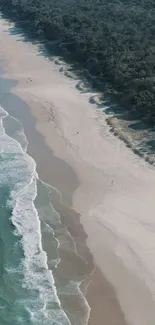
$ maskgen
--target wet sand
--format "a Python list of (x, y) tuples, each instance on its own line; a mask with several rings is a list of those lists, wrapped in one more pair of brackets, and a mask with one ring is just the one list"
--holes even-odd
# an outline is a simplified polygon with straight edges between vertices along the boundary
[[(91, 308), (90, 318), (88, 324), (90, 325), (94, 325), (94, 320), (96, 325), (101, 324), (101, 320), (106, 321), (106, 325), (122, 325), (126, 324), (124, 316), (116, 297), (115, 291), (108, 281), (104, 277), (99, 269), (94, 263), (92, 254), (86, 244), (87, 236), (81, 223), (80, 222), (80, 214), (71, 208), (69, 206), (72, 199), (72, 194), (79, 185), (78, 179), (71, 167), (64, 161), (55, 156), (46, 144), (43, 137), (38, 133), (35, 127), (36, 119), (31, 115), (30, 108), (21, 98), (9, 92), (16, 83), (16, 81), (0, 78), (0, 85), (1, 90), (0, 95), (0, 100), (1, 104), (9, 113), (11, 115), (21, 121), (26, 135), (29, 142), (28, 149), (28, 153), (34, 158), (37, 163), (37, 171), (41, 180), (57, 188), (60, 192), (58, 192), (53, 189), (50, 196), (52, 204), (56, 211), (60, 214), (63, 225), (66, 226), (69, 232), (73, 237), (76, 243), (78, 253), (82, 258), (77, 257), (75, 254), (70, 254), (63, 250), (59, 251), (61, 258), (61, 262), (54, 275), (57, 287), (61, 277), (68, 276), (68, 275), (73, 276), (77, 279), (78, 274), (80, 279), (84, 280), (81, 285), (81, 290), (85, 296)], [(73, 296), (69, 297), (59, 295), (60, 300), (70, 319), (73, 320), (72, 313), (74, 314), (77, 308), (82, 312), (81, 301), (73, 300)], [(42, 234), (43, 243), (43, 247), (46, 251), (48, 255), (49, 268), (51, 267), (50, 262), (52, 259), (50, 245), (51, 236), (44, 230)], [(66, 201), (68, 202), (68, 206), (61, 203), (60, 193), (64, 193), (65, 197), (66, 187), (64, 184), (68, 183), (68, 179), (71, 180), (70, 189), (68, 186)], [(47, 224), (49, 221), (43, 218), (41, 221)], [(58, 177), (60, 168), (61, 172), (61, 177)], [(46, 165), (46, 170), (42, 167)]]
[[(88, 323), (90, 325), (98, 325), (105, 321), (107, 325), (125, 325), (126, 323), (123, 312), (122, 312), (114, 290), (110, 283), (106, 280), (101, 272), (94, 262), (93, 257), (86, 243), (87, 236), (80, 221), (80, 214), (70, 207), (72, 204), (72, 195), (79, 186), (80, 182), (75, 172), (70, 165), (63, 160), (55, 156), (52, 151), (47, 145), (42, 135), (36, 130), (36, 118), (31, 114), (30, 109), (26, 102), (16, 95), (11, 93), (11, 89), (18, 86), (17, 81), (12, 79), (3, 79), (3, 76), (0, 80), (0, 103), (12, 116), (20, 120), (22, 124), (29, 143), (28, 148), (28, 153), (34, 158), (37, 163), (37, 169), (40, 179), (56, 188), (60, 193), (53, 189), (51, 196), (51, 201), (56, 211), (60, 214), (63, 225), (66, 226), (69, 232), (74, 238), (79, 256), (73, 254), (69, 255), (66, 251), (60, 250), (61, 262), (54, 275), (57, 287), (62, 274), (67, 276), (69, 274), (77, 279), (77, 274), (82, 279), (81, 290), (85, 296), (91, 308), (90, 317)], [(84, 309), (80, 307), (81, 302), (77, 300), (73, 301), (73, 296), (69, 297), (59, 295), (61, 303), (74, 325), (74, 313), (76, 313), (78, 308), (81, 313)], [(43, 247), (48, 255), (48, 260), (49, 268), (51, 267), (50, 262), (52, 259), (50, 245), (50, 236), (44, 228), (42, 235)], [(60, 192), (67, 205), (64, 205), (61, 201)], [(1, 75), (5, 72), (1, 67)], [(48, 220), (43, 219), (42, 221), (48, 223)], [(54, 141), (52, 135), (50, 140)], [(44, 118), (48, 119), (45, 114)], [(3, 65), (5, 69), (8, 67)]]
[[(7, 79), (6, 83), (1, 79), (1, 86), (5, 88), (0, 98), (1, 104), (10, 114), (18, 118), (22, 123), (29, 142), (28, 151), (37, 163), (37, 170), (41, 179), (55, 187), (61, 194), (61, 203), (59, 195), (51, 198), (55, 208), (60, 213), (62, 220), (76, 241), (79, 254), (87, 263), (81, 264), (81, 259), (67, 258), (63, 250), (61, 255), (66, 273), (73, 271), (73, 264), (69, 262), (74, 260), (74, 272), (78, 272), (80, 276), (92, 273), (82, 285), (81, 288), (86, 296), (91, 308), (89, 325), (99, 324), (114, 325), (118, 324), (145, 325), (153, 325), (155, 318), (154, 302), (152, 297), (154, 269), (153, 265), (154, 237), (152, 230), (154, 226), (152, 217), (155, 210), (154, 196), (155, 186), (155, 170), (137, 157), (117, 139), (110, 133), (103, 114), (99, 112), (89, 103), (90, 93), (80, 94), (76, 88), (76, 80), (68, 79), (59, 72), (59, 68), (52, 62), (46, 59), (31, 42), (23, 42), (23, 35), (16, 35), (13, 28), (9, 29), (8, 24), (1, 19), (0, 27), (1, 49), (0, 54), (4, 66), (7, 71), (3, 78), (18, 80), (18, 84)], [(13, 85), (12, 93), (8, 92)], [(48, 253), (50, 257), (50, 247)]]

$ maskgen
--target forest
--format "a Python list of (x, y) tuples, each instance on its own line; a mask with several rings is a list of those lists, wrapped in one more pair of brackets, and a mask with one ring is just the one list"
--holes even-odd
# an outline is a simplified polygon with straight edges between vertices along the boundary
[(80, 66), (84, 68), (101, 84), (106, 83), (113, 92), (122, 105), (130, 111), (136, 112), (143, 119), (153, 126), (155, 125), (155, 0), (149, 0), (63, 0), (0, 0), (0, 10), (6, 16), (12, 19), (38, 38), (43, 39), (48, 42), (49, 49), (52, 51), (53, 46), (60, 50), (63, 55), (70, 55)]

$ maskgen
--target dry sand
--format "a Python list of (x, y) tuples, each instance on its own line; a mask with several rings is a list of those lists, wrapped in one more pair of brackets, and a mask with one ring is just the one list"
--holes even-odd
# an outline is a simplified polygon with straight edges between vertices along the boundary
[[(7, 70), (5, 77), (19, 80), (18, 86), (14, 88), (13, 92), (24, 100), (31, 108), (33, 114), (37, 119), (37, 130), (44, 136), (46, 143), (52, 150), (55, 156), (60, 158), (68, 164), (77, 175), (78, 185), (75, 189), (70, 176), (59, 169), (56, 170), (55, 182), (62, 195), (62, 199), (65, 204), (70, 205), (81, 215), (81, 221), (88, 236), (87, 241), (88, 246), (92, 253), (96, 264), (103, 274), (114, 287), (122, 309), (129, 324), (136, 325), (155, 325), (155, 238), (154, 234), (155, 230), (155, 202), (154, 198), (155, 188), (155, 169), (134, 154), (118, 139), (111, 134), (105, 120), (105, 116), (89, 103), (90, 93), (81, 94), (75, 87), (78, 81), (69, 79), (59, 72), (59, 67), (39, 53), (37, 45), (33, 45), (29, 42), (23, 42), (22, 35), (13, 35), (13, 29), (3, 18), (0, 23), (0, 38), (1, 46), (0, 55)], [(124, 324), (123, 315), (117, 322), (117, 316), (113, 319), (116, 300), (109, 297), (115, 297), (114, 292), (110, 293), (108, 284), (103, 284), (109, 294), (105, 295), (109, 299), (106, 310), (104, 306), (103, 290), (99, 300), (99, 283), (105, 281), (102, 277), (99, 270), (87, 291), (87, 297), (93, 311), (91, 324), (104, 324), (109, 325)], [(49, 172), (42, 166), (42, 178), (47, 181)], [(64, 187), (57, 180), (64, 177)], [(105, 312), (112, 315), (107, 322)], [(74, 189), (72, 199), (69, 193)]]

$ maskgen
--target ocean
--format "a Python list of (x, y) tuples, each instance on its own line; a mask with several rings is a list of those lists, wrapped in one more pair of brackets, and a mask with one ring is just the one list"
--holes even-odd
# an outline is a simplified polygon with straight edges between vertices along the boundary
[[(51, 244), (51, 250), (52, 260), (50, 260), (53, 269), (56, 268), (60, 261), (58, 253), (59, 242), (54, 236), (53, 226), (61, 223), (60, 217), (53, 208), (48, 195), (50, 190), (50, 186), (40, 181), (37, 174), (35, 161), (26, 153), (28, 143), (22, 125), (18, 120), (11, 116), (0, 106), (0, 210), (0, 270), (1, 274), (0, 287), (0, 324), (3, 325), (24, 325), (29, 324), (46, 325), (71, 324), (69, 319), (63, 309), (58, 297), (52, 272), (48, 267), (47, 260), (47, 255), (42, 247), (41, 224), (39, 216), (43, 218), (44, 213), (51, 222), (49, 230), (53, 237)], [(72, 281), (66, 285), (59, 288), (60, 292), (64, 290), (64, 294), (79, 295), (85, 304), (85, 300), (79, 289), (79, 282)], [(84, 324), (82, 319), (78, 321), (74, 321), (74, 324)], [(72, 248), (76, 249), (73, 243)]]
[[(0, 296), (0, 324), (20, 324), (24, 325), (29, 324), (50, 324), (63, 324), (67, 325), (71, 323), (61, 307), (57, 294), (52, 273), (48, 268), (47, 263), (47, 257), (42, 248), (39, 216), (34, 203), (37, 193), (37, 184), (38, 176), (36, 172), (36, 162), (26, 153), (27, 141), (20, 122), (12, 117), (0, 106), (0, 204), (0, 235), (1, 249), (0, 253), (1, 259), (0, 267), (1, 273)], [(12, 124), (12, 137), (7, 135), (3, 123), (5, 121), (7, 126)]]

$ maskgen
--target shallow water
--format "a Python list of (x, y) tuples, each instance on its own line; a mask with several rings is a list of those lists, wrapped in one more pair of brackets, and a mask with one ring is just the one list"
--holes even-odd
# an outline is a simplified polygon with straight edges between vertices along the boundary
[[(53, 208), (50, 196), (51, 186), (39, 180), (36, 170), (36, 162), (26, 153), (28, 144), (21, 122), (11, 116), (0, 106), (0, 203), (0, 217), (1, 228), (0, 235), (1, 249), (0, 253), (1, 259), (0, 270), (2, 275), (0, 289), (0, 324), (42, 324), (46, 324), (83, 325), (87, 323), (89, 316), (90, 309), (80, 289), (80, 284), (86, 277), (85, 273), (79, 277), (78, 273), (79, 265), (82, 259), (78, 254), (74, 240), (64, 225), (62, 225), (60, 216)], [(66, 264), (65, 259), (71, 257), (75, 266), (68, 274), (64, 268)], [(76, 263), (79, 258), (79, 263), (76, 271)], [(64, 304), (64, 311), (62, 305), (60, 301)], [(63, 250), (62, 258), (60, 256)], [(70, 315), (69, 319), (66, 314)]]
[[(1, 106), (0, 111), (0, 186), (1, 189), (0, 194), (0, 237), (1, 247), (0, 252), (1, 260), (0, 269), (1, 273), (0, 296), (0, 324), (42, 324), (63, 324), (68, 325), (71, 323), (62, 308), (59, 301), (54, 283), (54, 279), (51, 270), (48, 269), (46, 253), (42, 250), (40, 223), (37, 211), (34, 204), (37, 193), (37, 182), (38, 176), (36, 172), (36, 165), (34, 160), (25, 153), (27, 141), (20, 122), (10, 117), (6, 111)], [(6, 133), (3, 124), (5, 124), (8, 135)]]
[(49, 185), (39, 180), (37, 181), (37, 196), (35, 202), (41, 223), (42, 241), (43, 247), (48, 256), (48, 267), (52, 270), (56, 285), (58, 295), (62, 305), (69, 316), (72, 324), (77, 325), (82, 325), (87, 324), (90, 312), (90, 308), (80, 289), (80, 283), (90, 274), (90, 265), (88, 268), (88, 262), (78, 254), (75, 241), (64, 224), (62, 224), (60, 215), (55, 211), (52, 205), (52, 201), (51, 189), (53, 194), (53, 188)]

